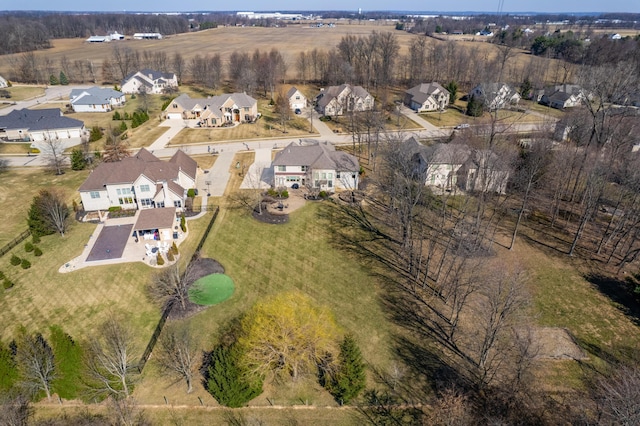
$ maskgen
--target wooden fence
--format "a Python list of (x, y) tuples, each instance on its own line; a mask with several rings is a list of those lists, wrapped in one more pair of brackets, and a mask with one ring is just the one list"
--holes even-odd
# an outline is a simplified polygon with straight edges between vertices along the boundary
[(19, 236), (15, 238), (4, 246), (5, 247), (0, 248), (0, 257), (4, 256), (7, 253), (12, 249), (23, 241), (31, 234), (30, 230), (26, 229), (28, 230), (22, 232)]

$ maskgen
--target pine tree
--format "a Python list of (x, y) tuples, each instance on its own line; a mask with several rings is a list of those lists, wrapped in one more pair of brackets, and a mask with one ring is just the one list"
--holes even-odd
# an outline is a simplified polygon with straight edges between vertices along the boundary
[(62, 85), (68, 85), (69, 83), (68, 79), (66, 75), (63, 71), (60, 71), (59, 78), (59, 83)]
[(19, 374), (14, 354), (11, 349), (12, 348), (5, 346), (0, 340), (0, 393), (6, 395), (14, 386), (19, 378)]
[(120, 113), (117, 111), (115, 111), (113, 115), (113, 119), (114, 121), (116, 120), (120, 120), (122, 119)]
[(483, 111), (483, 107), (482, 102), (473, 95), (471, 95), (467, 105), (467, 109), (466, 114), (473, 117), (477, 117), (482, 116)]
[(120, 126), (119, 127), (119, 131), (120, 129), (121, 133), (124, 133), (128, 128), (125, 121), (122, 121)]
[(445, 87), (445, 88), (449, 93), (449, 104), (454, 104), (457, 98), (458, 85), (456, 82), (452, 80)]
[(86, 159), (82, 150), (78, 148), (76, 148), (72, 150), (71, 157), (71, 168), (76, 171), (79, 170), (83, 170), (86, 166), (87, 164)]
[(238, 362), (239, 354), (233, 347), (225, 347), (219, 346), (213, 351), (208, 372), (207, 389), (216, 400), (222, 405), (233, 408), (241, 407), (254, 398), (262, 393), (262, 380), (257, 377), (251, 377), (240, 367)]
[(49, 78), (49, 84), (52, 85), (58, 85), (60, 84), (58, 79), (55, 75), (51, 74)]
[(346, 335), (340, 346), (340, 351), (338, 361), (338, 369), (333, 379), (328, 380), (325, 385), (337, 401), (342, 404), (347, 404), (355, 398), (364, 389), (366, 380), (365, 371), (365, 367), (360, 350), (352, 336)]
[(82, 384), (82, 350), (78, 343), (58, 326), (50, 326), (51, 338), (51, 345), (53, 349), (55, 368), (58, 374), (52, 383), (52, 388), (61, 398), (70, 399), (76, 398), (80, 392)]

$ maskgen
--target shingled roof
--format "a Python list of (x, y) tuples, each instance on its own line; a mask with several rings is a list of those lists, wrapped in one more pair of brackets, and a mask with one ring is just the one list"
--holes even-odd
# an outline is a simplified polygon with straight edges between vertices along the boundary
[(410, 95), (412, 100), (418, 103), (423, 104), (432, 96), (438, 92), (442, 92), (448, 94), (449, 92), (437, 82), (433, 82), (431, 83), (423, 83), (413, 87), (407, 90), (406, 93)]
[(341, 171), (349, 171), (354, 172), (359, 171), (359, 164), (357, 158), (350, 154), (340, 151), (336, 151), (334, 146), (328, 142), (322, 142), (311, 145), (302, 145), (292, 142), (276, 155), (273, 162), (274, 166), (286, 165), (293, 166), (306, 166), (312, 169), (321, 169)]
[(75, 128), (80, 128), (85, 125), (82, 121), (63, 116), (61, 110), (56, 108), (44, 109), (33, 110), (25, 109), (15, 110), (4, 116), (0, 116), (0, 129), (28, 129), (29, 131), (48, 130)]
[(87, 89), (73, 89), (70, 95), (71, 103), (76, 104), (85, 105), (106, 104), (110, 103), (110, 100), (114, 98), (118, 99), (122, 97), (123, 93), (110, 88), (103, 88), (95, 86)]

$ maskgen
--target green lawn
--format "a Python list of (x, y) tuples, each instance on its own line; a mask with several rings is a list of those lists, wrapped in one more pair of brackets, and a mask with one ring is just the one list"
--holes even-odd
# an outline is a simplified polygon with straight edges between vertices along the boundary
[(11, 205), (11, 208), (4, 208), (1, 215), (2, 223), (0, 230), (0, 247), (4, 245), (27, 228), (26, 218), (32, 199), (41, 189), (53, 187), (62, 191), (67, 195), (70, 206), (72, 199), (79, 200), (78, 188), (88, 175), (89, 171), (74, 171), (68, 170), (65, 174), (58, 176), (46, 172), (38, 168), (11, 168), (7, 171), (0, 174), (0, 188), (11, 188), (11, 191), (0, 191), (0, 203), (5, 206)]
[(233, 280), (228, 275), (222, 274), (211, 274), (196, 280), (189, 289), (189, 299), (194, 303), (201, 305), (214, 305), (222, 302), (228, 299), (233, 294), (234, 288)]
[[(218, 260), (225, 268), (225, 273), (233, 279), (236, 288), (231, 298), (223, 304), (209, 307), (188, 320), (189, 325), (203, 350), (211, 350), (218, 340), (221, 332), (256, 302), (267, 296), (295, 289), (302, 291), (314, 299), (316, 303), (328, 306), (333, 312), (343, 331), (354, 334), (366, 361), (372, 367), (386, 372), (392, 361), (394, 326), (388, 322), (378, 300), (378, 286), (368, 269), (345, 252), (334, 246), (321, 211), (335, 207), (328, 203), (311, 203), (291, 214), (289, 223), (284, 225), (271, 225), (258, 222), (244, 210), (222, 209), (201, 254)], [(251, 405), (270, 405), (266, 398), (275, 398), (278, 404), (300, 404), (300, 398), (304, 396), (311, 404), (336, 405), (329, 394), (318, 387), (313, 377), (293, 384), (265, 385), (265, 392), (253, 401)], [(141, 402), (152, 404), (163, 403), (163, 395), (171, 394), (178, 404), (197, 404), (196, 395), (185, 395), (182, 382), (176, 384), (151, 368), (145, 371), (144, 382), (138, 387), (137, 396)], [(198, 383), (193, 391), (209, 404), (216, 405), (215, 401)], [(368, 385), (374, 386), (373, 379)]]

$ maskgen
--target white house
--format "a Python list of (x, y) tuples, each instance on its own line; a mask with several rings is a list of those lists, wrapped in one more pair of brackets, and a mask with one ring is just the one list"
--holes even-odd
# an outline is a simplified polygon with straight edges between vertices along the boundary
[(349, 84), (344, 84), (340, 86), (332, 86), (321, 90), (320, 94), (316, 96), (316, 108), (319, 113), (328, 116), (336, 116), (343, 115), (349, 112), (357, 112), (373, 110), (374, 104), (374, 98), (365, 89), (360, 86), (353, 86)]
[(124, 93), (139, 93), (143, 91), (150, 94), (163, 94), (167, 88), (178, 88), (178, 82), (175, 73), (165, 73), (149, 69), (144, 69), (133, 73), (126, 77), (121, 83), (121, 91)]
[(197, 171), (197, 162), (180, 150), (168, 161), (162, 161), (142, 147), (136, 155), (124, 159), (118, 162), (102, 163), (95, 168), (80, 187), (79, 190), (84, 209), (88, 211), (105, 210), (111, 207), (120, 207), (124, 209), (144, 209), (170, 207), (182, 211), (187, 194), (187, 190), (195, 187)]
[(100, 36), (94, 35), (85, 40), (90, 43), (100, 43), (109, 42), (111, 41), (111, 37), (109, 35), (105, 36)]
[(404, 104), (408, 107), (418, 112), (433, 111), (439, 111), (445, 109), (449, 103), (450, 93), (435, 81), (431, 83), (422, 83), (406, 91), (404, 98)]
[(4, 88), (8, 87), (8, 81), (4, 78), (1, 75), (0, 78), (0, 88)]
[(295, 111), (297, 109), (302, 109), (306, 107), (307, 103), (307, 99), (304, 94), (294, 87), (291, 87), (287, 93), (286, 96), (288, 100), (291, 110)]
[(272, 164), (274, 176), (274, 186), (279, 187), (290, 187), (295, 184), (314, 188), (331, 192), (344, 189), (351, 190), (358, 188), (360, 167), (356, 157), (343, 151), (336, 151), (335, 147), (329, 142), (320, 142), (312, 141), (306, 144), (301, 141), (300, 143), (293, 142), (276, 154)]
[(485, 108), (491, 110), (495, 110), (504, 108), (508, 106), (517, 104), (521, 98), (520, 94), (513, 88), (509, 85), (504, 83), (482, 83), (474, 88), (469, 94), (469, 98), (473, 96), (482, 101)]
[(122, 92), (109, 88), (101, 88), (96, 86), (86, 89), (73, 89), (70, 94), (70, 104), (75, 112), (108, 112), (117, 107), (125, 105), (125, 96)]
[(26, 109), (14, 110), (4, 116), (0, 116), (0, 137), (7, 140), (24, 141), (35, 141), (78, 139), (81, 137), (84, 131), (84, 124), (82, 121), (63, 116), (62, 111), (57, 108), (33, 110)]

